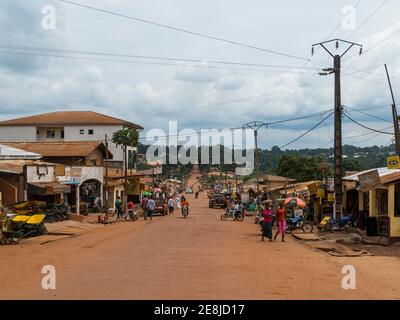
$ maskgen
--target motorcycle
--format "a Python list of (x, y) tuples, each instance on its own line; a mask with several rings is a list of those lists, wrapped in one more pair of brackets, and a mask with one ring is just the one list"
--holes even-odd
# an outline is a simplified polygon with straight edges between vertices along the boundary
[(186, 219), (188, 215), (188, 207), (187, 206), (183, 206), (182, 209), (182, 214), (184, 217)]
[(124, 218), (124, 220), (127, 220), (128, 216), (132, 221), (137, 221), (138, 219), (138, 215), (134, 209), (128, 209), (127, 213)]
[(355, 219), (350, 216), (346, 216), (340, 219), (333, 219), (333, 218), (328, 221), (327, 230), (331, 232), (338, 232), (336, 233), (343, 232), (349, 232), (353, 231), (356, 226)]
[(296, 230), (299, 229), (300, 229), (305, 233), (311, 233), (313, 230), (313, 226), (310, 222), (304, 221), (304, 220), (303, 216), (294, 216), (286, 221), (286, 233), (291, 233)]
[(232, 208), (227, 208), (225, 212), (221, 216), (221, 220), (225, 221), (226, 220), (229, 218), (232, 218), (233, 220), (242, 221), (244, 220), (244, 214), (239, 210), (235, 210)]

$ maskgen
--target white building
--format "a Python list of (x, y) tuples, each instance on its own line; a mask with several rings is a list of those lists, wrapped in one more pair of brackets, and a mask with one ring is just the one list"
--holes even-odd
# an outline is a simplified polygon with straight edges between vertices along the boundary
[(105, 141), (106, 134), (109, 140), (109, 149), (114, 156), (112, 161), (110, 161), (110, 167), (113, 162), (121, 163), (123, 160), (123, 152), (121, 147), (117, 147), (111, 141), (113, 133), (124, 128), (131, 128), (137, 130), (143, 130), (141, 126), (127, 121), (90, 111), (60, 111), (14, 119), (0, 122), (0, 141), (5, 142), (62, 142), (85, 141)]

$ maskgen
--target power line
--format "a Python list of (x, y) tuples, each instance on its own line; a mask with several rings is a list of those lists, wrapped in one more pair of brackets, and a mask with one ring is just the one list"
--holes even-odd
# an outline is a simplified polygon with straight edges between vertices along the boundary
[(199, 68), (228, 70), (247, 71), (251, 71), (271, 73), (306, 73), (308, 72), (281, 70), (266, 70), (242, 68), (224, 67), (218, 66), (194, 65), (179, 65), (170, 63), (143, 61), (126, 60), (110, 59), (102, 58), (84, 57), (70, 56), (60, 55), (44, 54), (34, 53), (20, 52), (6, 51), (2, 50), (4, 51), (0, 51), (0, 54), (14, 54), (19, 55), (34, 56), (49, 57), (66, 59), (83, 60), (99, 61), (114, 62), (126, 63), (135, 64), (158, 65), (167, 66), (182, 67)]
[(384, 6), (390, 0), (384, 0), (370, 15), (359, 24), (357, 28), (350, 33), (346, 39), (347, 40), (352, 36), (366, 23)]
[(160, 23), (149, 20), (136, 17), (130, 16), (120, 13), (99, 8), (79, 3), (66, 0), (58, 0), (58, 1), (77, 6), (95, 11), (112, 15), (131, 20), (152, 25), (184, 33), (192, 35), (199, 37), (205, 38), (231, 44), (256, 50), (270, 53), (295, 59), (307, 61), (308, 59), (298, 56), (281, 52), (243, 43), (214, 36), (203, 33), (193, 31), (181, 28)]
[(352, 107), (346, 107), (349, 109), (363, 114), (371, 117), (385, 122), (391, 123), (393, 122), (386, 119), (379, 117), (363, 111), (351, 108)]
[[(339, 22), (336, 26), (331, 32), (325, 39), (326, 40), (330, 39), (338, 29), (342, 26), (342, 22)], [(356, 4), (353, 6), (353, 10), (351, 11), (354, 11), (363, 0), (358, 0)]]
[(392, 133), (384, 131), (374, 129), (366, 126), (351, 118), (347, 113), (343, 113), (344, 116), (356, 124), (368, 130), (384, 134), (394, 135), (394, 133)]
[(315, 129), (329, 118), (335, 112), (331, 112), (331, 113), (315, 125), (304, 133), (302, 134), (298, 137), (289, 142), (284, 145), (278, 148), (282, 149), (291, 144), (297, 141)]
[(206, 59), (173, 58), (169, 57), (165, 57), (144, 55), (123, 54), (119, 53), (107, 52), (92, 51), (76, 50), (71, 50), (54, 48), (36, 47), (16, 45), (0, 44), (0, 48), (34, 51), (41, 51), (57, 52), (73, 54), (79, 54), (101, 56), (106, 56), (128, 58), (150, 59), (155, 60), (176, 61), (196, 63), (208, 63), (230, 65), (249, 66), (275, 68), (302, 69), (306, 69), (315, 70), (315, 68), (308, 67), (310, 68), (285, 65), (260, 64), (256, 63), (251, 63), (231, 61), (212, 60)]
[[(298, 117), (268, 122), (259, 122), (261, 127), (266, 126), (264, 127), (275, 125), (273, 124), (278, 124), (295, 121), (320, 116), (332, 111), (333, 110), (327, 110), (321, 112), (302, 116)], [(138, 139), (143, 140), (161, 138), (165, 138), (182, 136), (184, 137), (195, 136), (205, 134), (209, 134), (218, 133), (223, 129), (201, 129), (204, 130), (209, 130), (206, 132), (196, 131), (196, 133), (190, 134), (177, 134), (160, 136), (146, 137), (141, 137)], [(224, 129), (222, 130), (244, 130), (244, 124), (243, 126)]]

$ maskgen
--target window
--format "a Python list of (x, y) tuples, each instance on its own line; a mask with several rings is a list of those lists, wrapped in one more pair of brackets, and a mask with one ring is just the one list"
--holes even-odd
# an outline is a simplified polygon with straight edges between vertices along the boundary
[(89, 135), (93, 135), (94, 134), (94, 130), (93, 129), (89, 129), (88, 132)]
[(64, 139), (64, 130), (61, 130), (61, 139)]
[(388, 214), (388, 190), (384, 189), (376, 189), (376, 207), (378, 215), (383, 215), (387, 216)]
[(47, 130), (46, 133), (46, 137), (49, 139), (55, 139), (55, 130)]
[(83, 130), (82, 128), (80, 131), (80, 134), (84, 134), (85, 132), (84, 128)]

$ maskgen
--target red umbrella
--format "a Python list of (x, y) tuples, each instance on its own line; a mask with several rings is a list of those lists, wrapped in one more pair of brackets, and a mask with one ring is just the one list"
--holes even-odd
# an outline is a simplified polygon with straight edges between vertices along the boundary
[(297, 207), (304, 208), (308, 205), (306, 203), (303, 199), (296, 197), (290, 197), (285, 199), (284, 200), (284, 204), (287, 206), (293, 206)]

